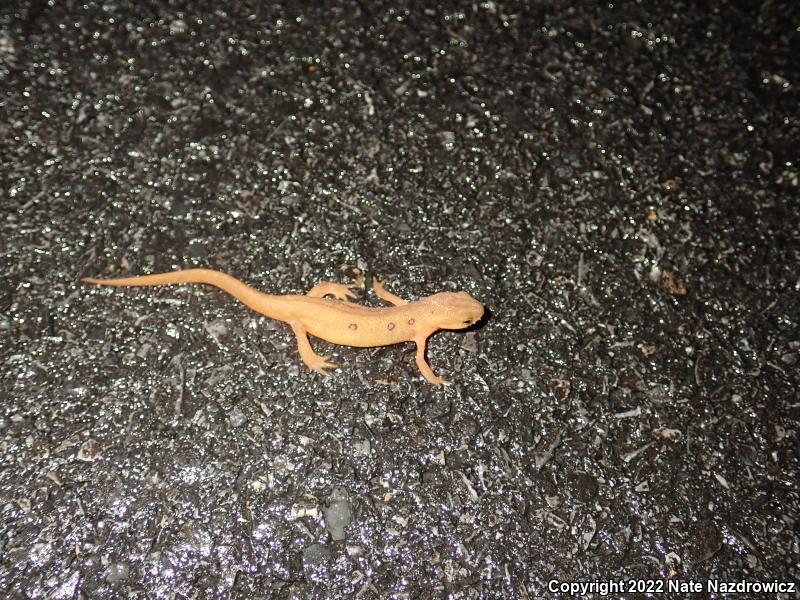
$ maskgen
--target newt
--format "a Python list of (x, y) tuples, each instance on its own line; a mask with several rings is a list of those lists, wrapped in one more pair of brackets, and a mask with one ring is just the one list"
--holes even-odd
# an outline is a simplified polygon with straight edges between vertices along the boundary
[(422, 375), (432, 384), (438, 385), (450, 383), (435, 374), (425, 358), (426, 341), (435, 331), (465, 329), (480, 320), (484, 312), (483, 305), (465, 292), (440, 292), (410, 303), (387, 291), (381, 281), (374, 280), (372, 287), (377, 296), (394, 306), (380, 308), (357, 305), (351, 302), (356, 296), (347, 285), (329, 282), (319, 283), (304, 295), (272, 295), (260, 292), (234, 277), (219, 271), (200, 268), (150, 275), (113, 279), (82, 278), (83, 283), (107, 286), (149, 286), (192, 283), (208, 284), (220, 288), (250, 308), (270, 318), (286, 322), (292, 329), (296, 337), (300, 356), (307, 367), (324, 375), (328, 375), (327, 369), (335, 369), (339, 366), (329, 361), (330, 357), (317, 355), (310, 344), (308, 334), (336, 344), (358, 347), (371, 347), (389, 345), (410, 341), (416, 343), (416, 363)]

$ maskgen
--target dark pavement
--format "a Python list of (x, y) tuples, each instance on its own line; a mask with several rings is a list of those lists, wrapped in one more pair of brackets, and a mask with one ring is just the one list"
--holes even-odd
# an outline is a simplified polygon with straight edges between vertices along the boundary
[[(799, 581), (800, 380), (800, 4), (786, 2), (642, 3), (448, 3), (422, 10), (417, 3), (339, 2), (321, 9), (312, 3), (45, 2), (37, 0), (0, 6), (0, 589), (9, 598), (567, 598), (554, 582), (622, 582), (656, 598), (681, 597), (666, 582), (700, 583), (741, 582), (757, 598), (756, 582)], [(471, 332), (444, 332), (433, 337), (427, 354), (435, 371), (455, 384), (437, 389), (419, 377), (412, 344), (364, 350), (311, 341), (343, 367), (327, 380), (303, 367), (289, 326), (259, 316), (218, 290), (200, 286), (108, 290), (79, 284), (79, 277), (145, 274), (199, 266), (223, 270), (270, 294), (303, 293), (318, 282), (387, 278), (389, 289), (405, 299), (462, 289), (485, 303), (490, 316)], [(762, 597), (797, 598), (788, 588)], [(370, 291), (361, 302), (382, 305)]]

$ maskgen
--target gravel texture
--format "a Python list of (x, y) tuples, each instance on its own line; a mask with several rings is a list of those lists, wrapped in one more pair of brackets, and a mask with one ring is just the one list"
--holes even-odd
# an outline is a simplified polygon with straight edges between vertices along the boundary
[[(791, 2), (639, 3), (453, 1), (424, 10), (412, 2), (232, 3), (50, 1), (4, 2), (0, 12), (0, 589), (7, 598), (531, 598), (552, 596), (548, 581), (798, 581), (799, 575), (800, 184), (800, 5)], [(288, 326), (256, 315), (217, 289), (200, 286), (112, 289), (82, 286), (79, 277), (152, 273), (194, 266), (219, 268), (271, 293), (302, 293), (318, 281), (367, 282), (363, 302), (380, 305), (368, 288), (373, 275), (406, 299), (461, 288), (484, 302), (490, 315), (474, 331), (438, 334), (428, 348), (433, 369), (456, 384), (437, 389), (419, 377), (411, 344), (367, 350), (311, 342), (343, 367), (327, 380), (303, 367)]]

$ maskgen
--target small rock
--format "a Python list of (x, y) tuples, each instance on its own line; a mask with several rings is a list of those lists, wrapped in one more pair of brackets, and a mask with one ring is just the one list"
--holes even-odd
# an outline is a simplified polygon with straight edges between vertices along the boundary
[(333, 540), (337, 541), (344, 540), (346, 536), (345, 531), (352, 519), (352, 512), (346, 488), (341, 487), (334, 487), (331, 493), (328, 506), (323, 509), (323, 514), (326, 526)]
[(247, 415), (238, 407), (233, 407), (228, 414), (228, 420), (230, 424), (234, 427), (238, 428), (242, 426), (246, 423), (247, 419)]

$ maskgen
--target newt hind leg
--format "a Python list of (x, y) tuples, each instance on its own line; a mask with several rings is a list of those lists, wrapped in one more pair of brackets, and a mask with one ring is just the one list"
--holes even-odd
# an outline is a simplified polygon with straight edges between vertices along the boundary
[(329, 373), (325, 369), (335, 369), (339, 367), (336, 364), (329, 362), (330, 356), (321, 356), (316, 354), (310, 344), (306, 328), (297, 323), (290, 323), (297, 339), (298, 349), (301, 358), (307, 367), (328, 377)]
[(306, 293), (307, 296), (312, 297), (321, 298), (328, 295), (333, 295), (336, 299), (349, 302), (349, 301), (358, 297), (350, 289), (350, 287), (342, 284), (331, 282), (323, 282), (316, 285)]

